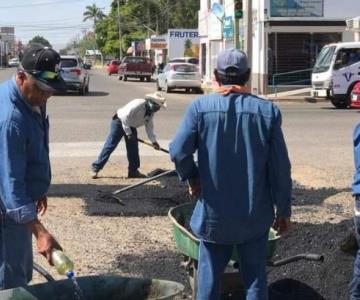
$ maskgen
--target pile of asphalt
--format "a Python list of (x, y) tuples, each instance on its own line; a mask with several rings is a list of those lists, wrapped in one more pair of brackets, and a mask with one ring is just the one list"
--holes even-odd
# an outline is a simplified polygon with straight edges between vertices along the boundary
[(324, 262), (319, 262), (300, 260), (302, 261), (293, 262), (283, 266), (269, 268), (268, 279), (270, 285), (285, 279), (302, 283), (297, 286), (291, 283), (287, 288), (285, 284), (281, 289), (284, 299), (293, 300), (301, 299), (318, 300), (322, 299), (331, 300), (337, 300), (348, 299), (348, 284), (352, 277), (352, 273), (354, 256), (343, 252), (338, 248), (343, 239), (352, 229), (352, 221), (350, 220), (335, 224), (328, 223), (322, 224), (306, 224), (294, 223), (291, 232), (279, 240), (273, 259), (276, 260), (304, 253), (311, 253), (322, 254), (324, 257)]

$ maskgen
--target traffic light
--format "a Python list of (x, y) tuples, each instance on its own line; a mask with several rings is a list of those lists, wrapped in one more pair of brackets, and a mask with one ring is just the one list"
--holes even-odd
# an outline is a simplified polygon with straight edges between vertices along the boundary
[(234, 3), (234, 13), (235, 19), (242, 19), (243, 17), (243, 1), (241, 0), (235, 0)]

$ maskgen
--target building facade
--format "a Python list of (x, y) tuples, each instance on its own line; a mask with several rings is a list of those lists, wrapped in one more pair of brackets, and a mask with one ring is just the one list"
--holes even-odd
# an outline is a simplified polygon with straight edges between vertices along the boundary
[[(360, 10), (360, 0), (347, 0), (340, 3), (336, 0), (245, 0), (241, 1), (235, 0), (200, 0), (199, 23), (200, 45), (200, 69), (205, 81), (212, 81), (217, 53), (222, 50), (235, 47), (247, 51), (252, 51), (249, 55), (251, 59), (252, 77), (251, 84), (253, 94), (267, 94), (268, 86), (273, 84), (294, 85), (304, 85), (309, 84), (311, 69), (319, 52), (324, 45), (332, 42), (345, 41), (350, 41), (354, 39), (354, 34), (346, 30), (346, 20), (355, 16)], [(220, 18), (214, 15), (214, 3), (219, 4), (223, 10), (223, 16)], [(241, 7), (245, 17), (236, 19), (235, 13)], [(252, 8), (250, 15), (246, 9), (250, 4)]]

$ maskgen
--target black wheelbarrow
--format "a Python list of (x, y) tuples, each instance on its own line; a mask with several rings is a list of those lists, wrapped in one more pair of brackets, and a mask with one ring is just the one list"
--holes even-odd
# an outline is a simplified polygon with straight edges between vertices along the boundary
[(35, 263), (34, 269), (40, 272), (49, 282), (44, 283), (0, 291), (0, 300), (93, 300), (168, 300), (172, 299), (183, 291), (184, 287), (181, 283), (164, 280), (124, 277), (117, 275), (82, 276), (76, 278), (77, 284), (80, 288), (81, 296), (77, 293), (72, 281), (68, 279), (55, 281), (43, 268)]
[[(188, 224), (192, 213), (194, 209), (195, 203), (186, 203), (170, 209), (168, 215), (172, 222), (173, 228), (173, 234), (176, 245), (179, 251), (184, 257), (184, 265), (188, 273), (193, 294), (193, 299), (196, 299), (197, 281), (197, 264), (199, 248), (199, 240), (187, 229), (185, 225)], [(242, 295), (244, 292), (244, 288), (239, 270), (238, 255), (235, 247), (227, 269), (224, 275), (222, 283), (222, 293), (225, 295), (231, 294)], [(300, 260), (323, 261), (324, 257), (318, 254), (301, 254), (283, 259), (275, 261), (272, 258), (275, 251), (277, 241), (281, 238), (274, 229), (270, 229), (267, 247), (267, 266), (272, 267), (276, 267)]]

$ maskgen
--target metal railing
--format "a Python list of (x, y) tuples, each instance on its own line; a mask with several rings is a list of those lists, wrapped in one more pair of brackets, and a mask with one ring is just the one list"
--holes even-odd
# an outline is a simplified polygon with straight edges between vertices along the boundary
[(278, 81), (276, 81), (276, 78), (278, 78), (281, 76), (290, 76), (295, 74), (299, 74), (303, 73), (306, 74), (306, 72), (310, 72), (310, 76), (309, 77), (304, 79), (305, 78), (299, 79), (299, 77), (297, 76), (295, 76), (294, 80), (290, 81), (281, 81), (282, 86), (283, 85), (290, 84), (296, 84), (308, 82), (311, 78), (311, 72), (313, 68), (307, 68), (309, 69), (305, 69), (294, 71), (286, 72), (273, 74), (272, 77), (272, 85), (274, 88), (274, 93), (276, 97), (277, 95), (277, 89)]

